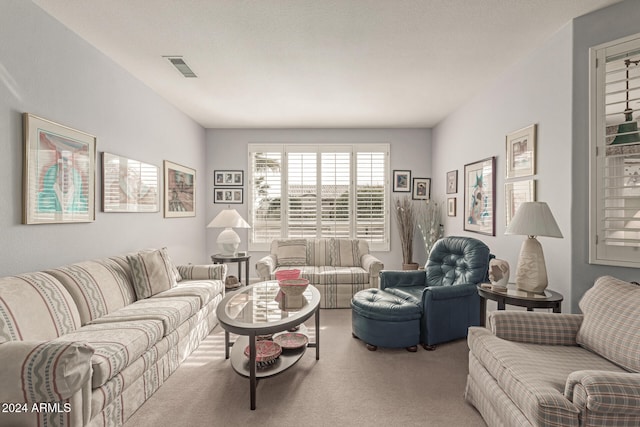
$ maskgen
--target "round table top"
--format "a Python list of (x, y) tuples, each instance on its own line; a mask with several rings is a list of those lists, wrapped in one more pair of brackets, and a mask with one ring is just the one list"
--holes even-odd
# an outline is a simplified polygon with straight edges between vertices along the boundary
[(225, 261), (232, 262), (243, 261), (247, 261), (251, 256), (247, 254), (248, 255), (231, 255), (215, 254), (210, 256), (213, 261)]
[(541, 294), (519, 290), (517, 290), (514, 284), (509, 284), (506, 291), (501, 291), (493, 290), (489, 288), (485, 288), (480, 285), (477, 286), (479, 293), (484, 296), (491, 299), (499, 297), (500, 298), (505, 298), (517, 300), (535, 301), (544, 302), (557, 302), (563, 300), (563, 296), (557, 292), (546, 288)]

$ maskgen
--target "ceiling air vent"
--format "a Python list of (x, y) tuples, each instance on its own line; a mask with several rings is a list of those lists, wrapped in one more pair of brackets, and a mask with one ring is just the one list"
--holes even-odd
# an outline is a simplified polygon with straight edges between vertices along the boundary
[(181, 57), (170, 56), (165, 57), (170, 61), (183, 76), (189, 78), (193, 78), (198, 77), (190, 68)]

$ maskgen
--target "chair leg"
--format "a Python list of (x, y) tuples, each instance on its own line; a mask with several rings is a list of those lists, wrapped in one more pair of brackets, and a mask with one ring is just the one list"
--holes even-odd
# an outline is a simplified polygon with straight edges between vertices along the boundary
[(437, 348), (435, 347), (437, 346), (433, 345), (422, 344), (423, 348), (428, 351), (433, 351)]
[(410, 352), (417, 352), (417, 345), (413, 345), (415, 346), (406, 347), (406, 350)]
[(375, 351), (377, 350), (377, 346), (369, 344), (366, 344), (366, 348), (370, 351)]

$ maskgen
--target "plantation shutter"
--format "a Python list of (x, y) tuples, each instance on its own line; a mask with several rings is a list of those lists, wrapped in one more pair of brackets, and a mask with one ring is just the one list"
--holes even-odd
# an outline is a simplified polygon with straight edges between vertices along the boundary
[(640, 137), (637, 120), (640, 115), (640, 39), (636, 38), (615, 43), (595, 50), (595, 103), (591, 110), (596, 112), (592, 117), (595, 122), (592, 144), (595, 144), (595, 166), (592, 170), (592, 205), (596, 216), (591, 228), (593, 232), (590, 259), (592, 263), (640, 267)]
[(317, 205), (318, 155), (311, 147), (292, 147), (287, 153), (287, 182), (286, 180), (288, 198), (287, 217), (288, 238), (312, 238), (318, 235), (317, 227), (318, 209)]
[(386, 186), (388, 173), (388, 151), (357, 151), (356, 156), (356, 198), (355, 237), (368, 241), (370, 248), (375, 249), (388, 247), (388, 220), (388, 209), (386, 205), (388, 186)]
[(351, 196), (350, 192), (351, 182), (351, 147), (329, 147), (323, 149), (321, 154), (320, 175), (320, 209), (321, 215), (319, 233), (324, 237), (349, 238), (351, 233)]

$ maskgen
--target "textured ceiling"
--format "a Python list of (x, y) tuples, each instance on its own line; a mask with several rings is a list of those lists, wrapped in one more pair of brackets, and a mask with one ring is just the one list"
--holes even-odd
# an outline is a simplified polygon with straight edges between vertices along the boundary
[[(432, 127), (486, 86), (509, 67), (536, 48), (573, 18), (614, 3), (620, 0), (177, 0), (32, 0), (38, 5), (203, 126), (209, 128)], [(163, 56), (180, 54), (199, 78), (184, 78)]]

